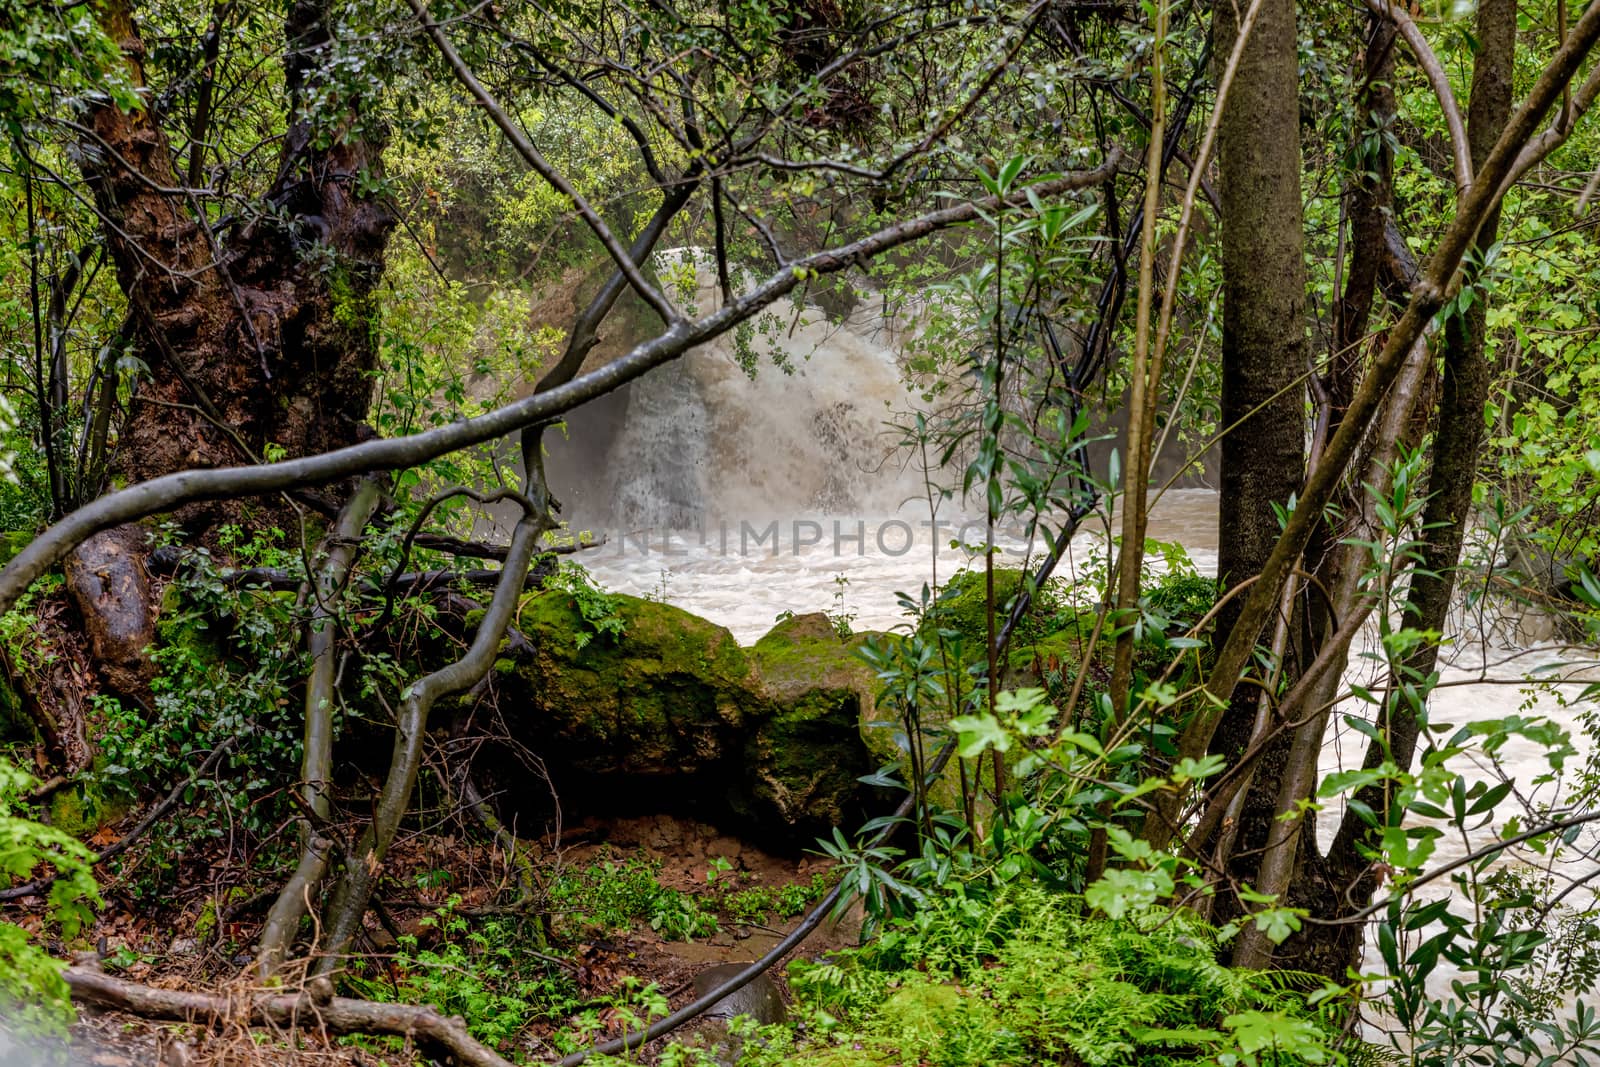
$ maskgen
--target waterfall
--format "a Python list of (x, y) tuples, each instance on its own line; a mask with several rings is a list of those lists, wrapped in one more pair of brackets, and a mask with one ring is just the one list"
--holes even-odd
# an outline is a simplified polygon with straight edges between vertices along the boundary
[(704, 511), (711, 452), (708, 442), (708, 416), (697, 385), (680, 361), (659, 368), (629, 390), (622, 428), (608, 450), (605, 463), (614, 485), (611, 520), (622, 527), (683, 529), (696, 525)]
[[(600, 463), (592, 484), (563, 487), (576, 505), (575, 524), (630, 529), (687, 529), (723, 522), (809, 515), (889, 514), (921, 489), (886, 423), (913, 405), (899, 373), (893, 327), (876, 314), (858, 314), (845, 323), (830, 323), (820, 310), (781, 300), (742, 331), (715, 339), (630, 385), (624, 411), (605, 440), (588, 439), (580, 448)], [(659, 253), (658, 266), (670, 296), (689, 314), (706, 315), (722, 303), (714, 271), (694, 249)]]

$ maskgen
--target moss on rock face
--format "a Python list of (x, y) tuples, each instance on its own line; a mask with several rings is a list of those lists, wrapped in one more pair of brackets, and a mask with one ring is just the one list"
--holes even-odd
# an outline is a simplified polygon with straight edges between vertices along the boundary
[(51, 796), (48, 807), (50, 825), (73, 837), (82, 839), (123, 818), (131, 809), (131, 801), (125, 797), (114, 793), (95, 780), (95, 776), (91, 775), (62, 787)]
[(536, 649), (516, 672), (537, 707), (529, 711), (541, 717), (537, 735), (550, 738), (576, 769), (591, 774), (673, 775), (705, 772), (722, 759), (760, 700), (752, 691), (750, 663), (729, 631), (673, 606), (616, 595), (626, 631), (620, 642), (600, 636), (579, 645), (587, 627), (570, 595), (552, 590), (532, 598), (522, 610), (519, 625)]
[(752, 651), (774, 711), (750, 735), (744, 750), (744, 769), (750, 777), (749, 799), (758, 808), (768, 808), (787, 824), (847, 825), (858, 812), (863, 788), (858, 778), (873, 771), (875, 762), (863, 732), (873, 713), (876, 682), (872, 671), (856, 654), (867, 635), (841, 639), (826, 616), (819, 613), (790, 617), (758, 641)]
[(620, 639), (591, 636), (571, 596), (555, 590), (534, 596), (521, 610), (519, 625), (533, 647), (499, 678), (503, 709), (523, 703), (527, 735), (558, 781), (586, 779), (590, 788), (632, 791), (649, 791), (666, 800), (713, 805), (775, 835), (804, 837), (836, 824), (849, 825), (861, 817), (864, 788), (857, 779), (875, 766), (861, 732), (871, 711), (875, 677), (856, 655), (861, 639), (840, 640), (824, 616), (801, 616), (784, 622), (750, 649), (741, 648), (727, 630), (674, 606), (613, 594), (626, 630)]

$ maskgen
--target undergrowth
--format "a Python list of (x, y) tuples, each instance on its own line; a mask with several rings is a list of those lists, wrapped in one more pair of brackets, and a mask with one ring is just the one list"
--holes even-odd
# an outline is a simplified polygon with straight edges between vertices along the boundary
[(957, 888), (929, 899), (911, 915), (889, 923), (879, 937), (864, 946), (790, 966), (790, 982), (804, 1026), (763, 1030), (764, 1047), (742, 1062), (765, 1065), (926, 1064), (955, 1067), (1044, 1063), (1152, 1067), (1210, 1064), (1268, 1067), (1346, 1062), (1336, 1025), (1305, 1006), (1313, 981), (1290, 973), (1236, 971), (1217, 962), (1217, 934), (1190, 913), (1158, 909), (1118, 920), (1091, 914), (1078, 897), (1048, 891), (1035, 883), (1017, 882), (984, 900)]
[(399, 937), (394, 955), (386, 966), (365, 968), (370, 972), (352, 976), (348, 982), (359, 994), (376, 1000), (431, 1004), (447, 1014), (462, 1016), (476, 1039), (503, 1051), (513, 1048), (517, 1038), (534, 1022), (565, 1018), (584, 1004), (570, 970), (538, 950), (543, 938), (535, 916), (470, 919), (458, 912), (462, 899), (454, 894), (434, 915), (421, 919), (420, 926), (436, 935), (437, 941), (423, 948), (417, 935)]
[(740, 885), (743, 880), (725, 859), (712, 860), (703, 890), (687, 892), (662, 886), (658, 880), (662, 861), (631, 857), (620, 859), (605, 859), (588, 867), (565, 870), (550, 885), (551, 910), (558, 936), (581, 937), (624, 931), (636, 924), (645, 924), (667, 941), (691, 940), (715, 935), (724, 923), (759, 923), (796, 917), (829, 889), (829, 875), (819, 872), (810, 883), (772, 887)]

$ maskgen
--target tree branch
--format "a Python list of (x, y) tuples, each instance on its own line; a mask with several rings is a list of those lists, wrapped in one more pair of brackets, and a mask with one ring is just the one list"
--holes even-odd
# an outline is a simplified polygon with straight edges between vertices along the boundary
[(551, 187), (571, 201), (576, 211), (607, 250), (618, 270), (635, 290), (659, 315), (663, 323), (670, 327), (682, 322), (682, 317), (660, 291), (646, 280), (616, 236), (587, 200), (560, 171), (549, 163), (531, 142), (519, 124), (510, 117), (481, 83), (450, 42), (443, 30), (431, 17), (421, 0), (406, 0), (457, 79), (471, 94), (519, 154)]
[[(404, 469), (457, 450), (489, 441), (549, 419), (635, 379), (749, 319), (812, 276), (842, 271), (885, 252), (1000, 208), (1002, 198), (992, 197), (934, 211), (886, 228), (854, 242), (800, 259), (767, 279), (734, 302), (694, 322), (680, 321), (611, 363), (550, 391), (533, 395), (476, 418), (453, 423), (407, 437), (382, 439), (272, 464), (182, 471), (144, 481), (100, 498), (76, 510), (40, 534), (0, 572), (0, 611), (9, 610), (36, 579), (94, 533), (191, 503), (317, 486), (373, 471)], [(1124, 156), (1114, 148), (1105, 162), (1093, 170), (1074, 172), (1018, 190), (1005, 200), (1007, 207), (1025, 204), (1030, 196), (1049, 197), (1097, 186), (1121, 168)]]
[(1375, 13), (1393, 22), (1406, 41), (1434, 91), (1446, 121), (1451, 141), (1453, 167), (1458, 193), (1465, 191), (1473, 183), (1473, 172), (1467, 130), (1445, 71), (1421, 31), (1404, 6), (1389, 0), (1366, 0), (1367, 7)]
[[(1217, 708), (1226, 704), (1251, 659), (1257, 635), (1276, 604), (1283, 585), (1364, 438), (1371, 423), (1416, 342), (1457, 284), (1456, 273), (1483, 223), (1500, 201), (1504, 181), (1512, 174), (1520, 151), (1531, 141), (1540, 122), (1578, 70), (1600, 34), (1599, 3), (1586, 11), (1509, 123), (1462, 198), (1456, 217), (1439, 241), (1402, 317), (1391, 330), (1387, 343), (1362, 382), (1321, 461), (1311, 471), (1303, 491), (1215, 663), (1205, 686), (1211, 698), (1202, 703), (1179, 739), (1179, 757), (1199, 758), (1206, 752), (1220, 720)], [(1181, 798), (1176, 791), (1157, 797), (1158, 818), (1147, 820), (1145, 837), (1150, 843), (1162, 848), (1171, 839)]]
[(70, 967), (62, 974), (75, 1000), (148, 1018), (213, 1025), (242, 1022), (248, 1025), (307, 1026), (330, 1033), (392, 1035), (414, 1040), (437, 1053), (446, 1053), (464, 1067), (515, 1067), (472, 1037), (461, 1017), (446, 1017), (431, 1007), (375, 1003), (356, 999), (332, 997), (319, 998), (310, 992), (261, 994), (244, 997), (160, 989), (123, 980), (80, 967)]
[(514, 615), (538, 538), (545, 529), (545, 516), (529, 499), (518, 498), (524, 512), (513, 533), (511, 548), (496, 591), (467, 653), (462, 658), (418, 680), (408, 687), (399, 712), (393, 758), (372, 820), (346, 865), (331, 905), (323, 956), (316, 964), (320, 975), (334, 970), (362, 921), (383, 861), (409, 805), (415, 787), (429, 715), (439, 698), (468, 689), (487, 673)]

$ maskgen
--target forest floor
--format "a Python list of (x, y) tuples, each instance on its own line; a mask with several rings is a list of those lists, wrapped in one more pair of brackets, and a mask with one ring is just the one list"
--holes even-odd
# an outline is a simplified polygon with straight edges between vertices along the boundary
[[(754, 961), (779, 942), (802, 917), (795, 912), (819, 893), (831, 862), (818, 856), (778, 856), (694, 819), (660, 816), (586, 820), (566, 828), (559, 845), (532, 857), (545, 889), (563, 877), (604, 897), (600, 917), (569, 913), (597, 902), (572, 893), (552, 914), (553, 932), (541, 949), (548, 966), (564, 973), (579, 1010), (532, 1021), (499, 1051), (532, 1064), (560, 1057), (557, 1035), (574, 1027), (585, 1012), (600, 1031), (585, 1043), (619, 1035), (628, 1025), (627, 990), (653, 984), (675, 1009), (692, 1000), (694, 976), (710, 966)], [(157, 905), (134, 891), (142, 865), (136, 856), (105, 884), (108, 905), (89, 937), (107, 973), (162, 988), (245, 994), (257, 991), (249, 953), (271, 889), (229, 863), (220, 844), (212, 857), (189, 856), (170, 892)], [(452, 966), (469, 957), (447, 955), (443, 941), (469, 942), (472, 931), (500, 932), (493, 903), (516, 896), (510, 865), (494, 845), (435, 833), (404, 838), (391, 850), (375, 920), (366, 929), (367, 974), (342, 984), (340, 994), (415, 1003), (417, 988), (441, 988)], [(97, 1067), (389, 1067), (428, 1062), (400, 1042), (329, 1037), (310, 1028), (279, 1034), (237, 1025), (159, 1024), (120, 1013), (84, 1011), (68, 1050), (15, 1059), (18, 1064), (65, 1062)], [(810, 959), (856, 941), (860, 917), (825, 925), (794, 953)], [(514, 977), (521, 945), (508, 944), (492, 965)], [(769, 972), (786, 1001), (785, 960)], [(782, 897), (787, 915), (759, 908)], [(15, 1058), (0, 1044), (0, 1065), (9, 1066)]]

